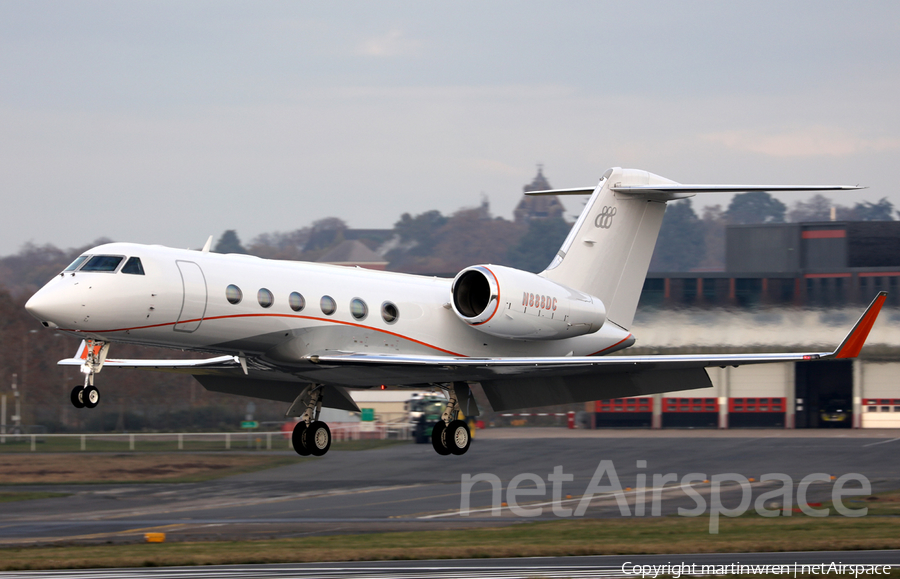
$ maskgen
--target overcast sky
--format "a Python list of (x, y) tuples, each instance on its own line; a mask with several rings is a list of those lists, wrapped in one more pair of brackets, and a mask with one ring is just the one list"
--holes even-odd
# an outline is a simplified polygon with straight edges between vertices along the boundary
[[(337, 216), (356, 228), (390, 228), (400, 214), (474, 206), (485, 193), (495, 214), (509, 217), (539, 161), (554, 188), (594, 185), (609, 166), (639, 167), (684, 183), (865, 184), (871, 189), (834, 198), (844, 205), (887, 197), (900, 208), (900, 191), (892, 179), (900, 152), (900, 2), (500, 2), (103, 2), (3, 1), (0, 5), (0, 173), (3, 202), (0, 255), (14, 253), (27, 241), (74, 248), (100, 237), (193, 248), (231, 228), (246, 242), (263, 232), (294, 230), (326, 216)], [(695, 199), (695, 205), (728, 203), (727, 195)], [(790, 206), (800, 194), (784, 194), (780, 198)]]

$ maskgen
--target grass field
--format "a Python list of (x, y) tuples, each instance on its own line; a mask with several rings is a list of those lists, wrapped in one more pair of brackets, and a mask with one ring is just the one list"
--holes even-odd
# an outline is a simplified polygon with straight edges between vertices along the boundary
[(0, 455), (0, 480), (4, 485), (41, 484), (103, 484), (129, 482), (197, 482), (294, 463), (302, 459), (283, 455), (195, 454), (187, 453), (181, 454), (93, 454), (89, 455), (69, 454)]
[(445, 531), (381, 533), (252, 541), (186, 542), (153, 544), (83, 545), (0, 549), (0, 569), (33, 569), (154, 566), (327, 561), (464, 558), (623, 554), (878, 549), (900, 548), (897, 520), (892, 517), (869, 517), (859, 518), (829, 517), (824, 519), (797, 516), (772, 519), (739, 517), (722, 521), (719, 535), (709, 535), (707, 518), (670, 517), (633, 519), (596, 519), (522, 523), (500, 528)]
[(70, 493), (50, 492), (0, 492), (0, 503), (9, 502), (32, 500), (51, 498), (56, 498), (70, 496)]
[[(198, 482), (254, 471), (297, 463), (306, 459), (295, 454), (256, 452), (218, 452), (205, 454), (186, 450), (175, 452), (119, 452), (84, 453), (75, 452), (59, 453), (0, 453), (0, 489), (3, 485), (46, 484), (87, 484), (141, 482), (169, 483)], [(336, 441), (331, 448), (336, 451), (358, 451), (384, 447), (405, 442), (388, 440)]]

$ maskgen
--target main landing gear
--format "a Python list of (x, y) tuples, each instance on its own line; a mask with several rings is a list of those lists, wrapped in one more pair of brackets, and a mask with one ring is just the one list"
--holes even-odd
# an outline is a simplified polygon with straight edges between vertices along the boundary
[(330, 430), (327, 424), (319, 420), (322, 404), (323, 386), (308, 386), (297, 398), (286, 414), (291, 415), (293, 410), (303, 405), (306, 407), (299, 421), (295, 426), (292, 435), (292, 444), (295, 451), (302, 456), (322, 456), (327, 453), (330, 448), (332, 439)]
[(77, 408), (94, 408), (99, 404), (100, 396), (99, 390), (93, 385), (94, 375), (100, 371), (106, 358), (110, 343), (92, 340), (87, 340), (85, 345), (86, 351), (84, 363), (80, 371), (85, 374), (84, 385), (75, 387), (72, 391), (70, 397), (71, 403)]
[[(477, 416), (479, 411), (468, 385), (464, 382), (456, 382), (439, 386), (446, 392), (448, 402), (440, 420), (435, 423), (432, 429), (432, 444), (437, 453), (443, 455), (461, 455), (466, 453), (472, 443), (468, 423), (457, 418), (461, 412), (469, 416)], [(302, 456), (322, 456), (328, 452), (332, 441), (330, 429), (327, 424), (319, 420), (322, 405), (324, 390), (324, 385), (308, 385), (296, 398), (285, 416), (300, 416), (292, 432), (292, 444), (296, 453)]]
[(432, 429), (432, 442), (434, 450), (441, 455), (461, 455), (466, 453), (471, 443), (471, 438), (468, 424), (464, 421), (456, 418), (460, 410), (460, 403), (456, 388), (463, 389), (467, 400), (471, 395), (466, 383), (455, 383), (446, 388), (448, 403), (439, 421), (435, 423)]

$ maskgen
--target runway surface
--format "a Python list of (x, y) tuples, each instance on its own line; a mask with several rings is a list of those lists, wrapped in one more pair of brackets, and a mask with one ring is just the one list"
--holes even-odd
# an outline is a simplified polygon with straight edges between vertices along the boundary
[[(879, 571), (885, 571), (885, 565), (900, 566), (900, 551), (753, 553), (611, 556), (458, 560), (360, 562), (155, 568), (0, 572), (1, 579), (134, 579), (146, 577), (156, 579), (229, 579), (233, 578), (298, 579), (326, 578), (337, 579), (390, 579), (437, 578), (441, 579), (502, 578), (510, 579), (525, 578), (636, 577), (643, 570), (652, 576), (653, 568), (673, 576), (673, 566), (683, 569), (685, 564), (692, 573), (703, 573), (704, 565), (746, 574), (762, 574), (759, 566), (768, 565), (786, 566), (790, 575), (813, 571), (803, 566), (821, 565), (828, 566), (833, 564), (879, 566)], [(836, 576), (854, 576), (846, 571), (840, 574), (832, 571)], [(753, 566), (745, 568), (728, 566), (733, 565)]]
[[(404, 444), (363, 452), (333, 452), (324, 457), (300, 460), (294, 465), (198, 484), (149, 484), (18, 486), (7, 489), (70, 492), (70, 497), (7, 503), (0, 505), (0, 546), (84, 542), (132, 542), (141, 540), (146, 531), (165, 531), (168, 541), (329, 535), (375, 531), (444, 529), (513, 524), (527, 519), (496, 503), (490, 484), (483, 482), (471, 487), (469, 516), (460, 515), (464, 475), (496, 476), (502, 483), (502, 500), (507, 502), (510, 480), (529, 472), (545, 482), (545, 493), (520, 498), (520, 504), (540, 508), (540, 519), (554, 519), (551, 474), (557, 466), (574, 479), (563, 483), (558, 506), (577, 507), (602, 461), (610, 461), (623, 488), (640, 488), (637, 474), (647, 474), (646, 486), (652, 486), (653, 475), (699, 473), (711, 478), (714, 474), (735, 473), (757, 480), (752, 484), (755, 495), (773, 488), (757, 481), (763, 473), (784, 473), (791, 477), (795, 486), (806, 476), (817, 472), (838, 477), (846, 473), (860, 473), (870, 481), (873, 492), (900, 488), (900, 438), (847, 436), (838, 433), (828, 437), (770, 436), (771, 430), (743, 437), (697, 437), (672, 431), (654, 436), (603, 438), (479, 438), (465, 456), (440, 457), (427, 445)], [(676, 483), (659, 490), (660, 510), (665, 515), (695, 504)], [(598, 492), (588, 506), (585, 517), (618, 517), (622, 515), (614, 496)], [(816, 483), (809, 487), (809, 501), (830, 501), (833, 483)], [(723, 486), (723, 503), (738, 504), (738, 485)], [(88, 455), (61, 455), (61, 460), (90, 460)], [(698, 492), (708, 494), (708, 486), (699, 485)], [(533, 482), (521, 486), (535, 490)]]

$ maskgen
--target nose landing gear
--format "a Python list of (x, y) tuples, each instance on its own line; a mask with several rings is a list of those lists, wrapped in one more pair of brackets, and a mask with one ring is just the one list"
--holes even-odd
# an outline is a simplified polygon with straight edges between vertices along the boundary
[(99, 390), (95, 387), (91, 385), (86, 386), (78, 386), (73, 389), (71, 393), (70, 399), (73, 405), (77, 408), (87, 408), (91, 409), (96, 407), (99, 403)]
[(84, 408), (85, 406), (83, 399), (83, 394), (84, 386), (77, 386), (72, 390), (70, 399), (72, 404), (77, 408)]
[(85, 344), (85, 360), (81, 370), (85, 375), (84, 385), (75, 387), (71, 392), (70, 399), (75, 408), (94, 408), (99, 404), (100, 396), (99, 391), (93, 384), (94, 375), (100, 372), (105, 361), (109, 347), (109, 343), (92, 340), (87, 340)]
[(99, 403), (99, 390), (92, 385), (83, 388), (83, 391), (81, 397), (84, 403), (85, 407), (91, 409), (96, 407)]

